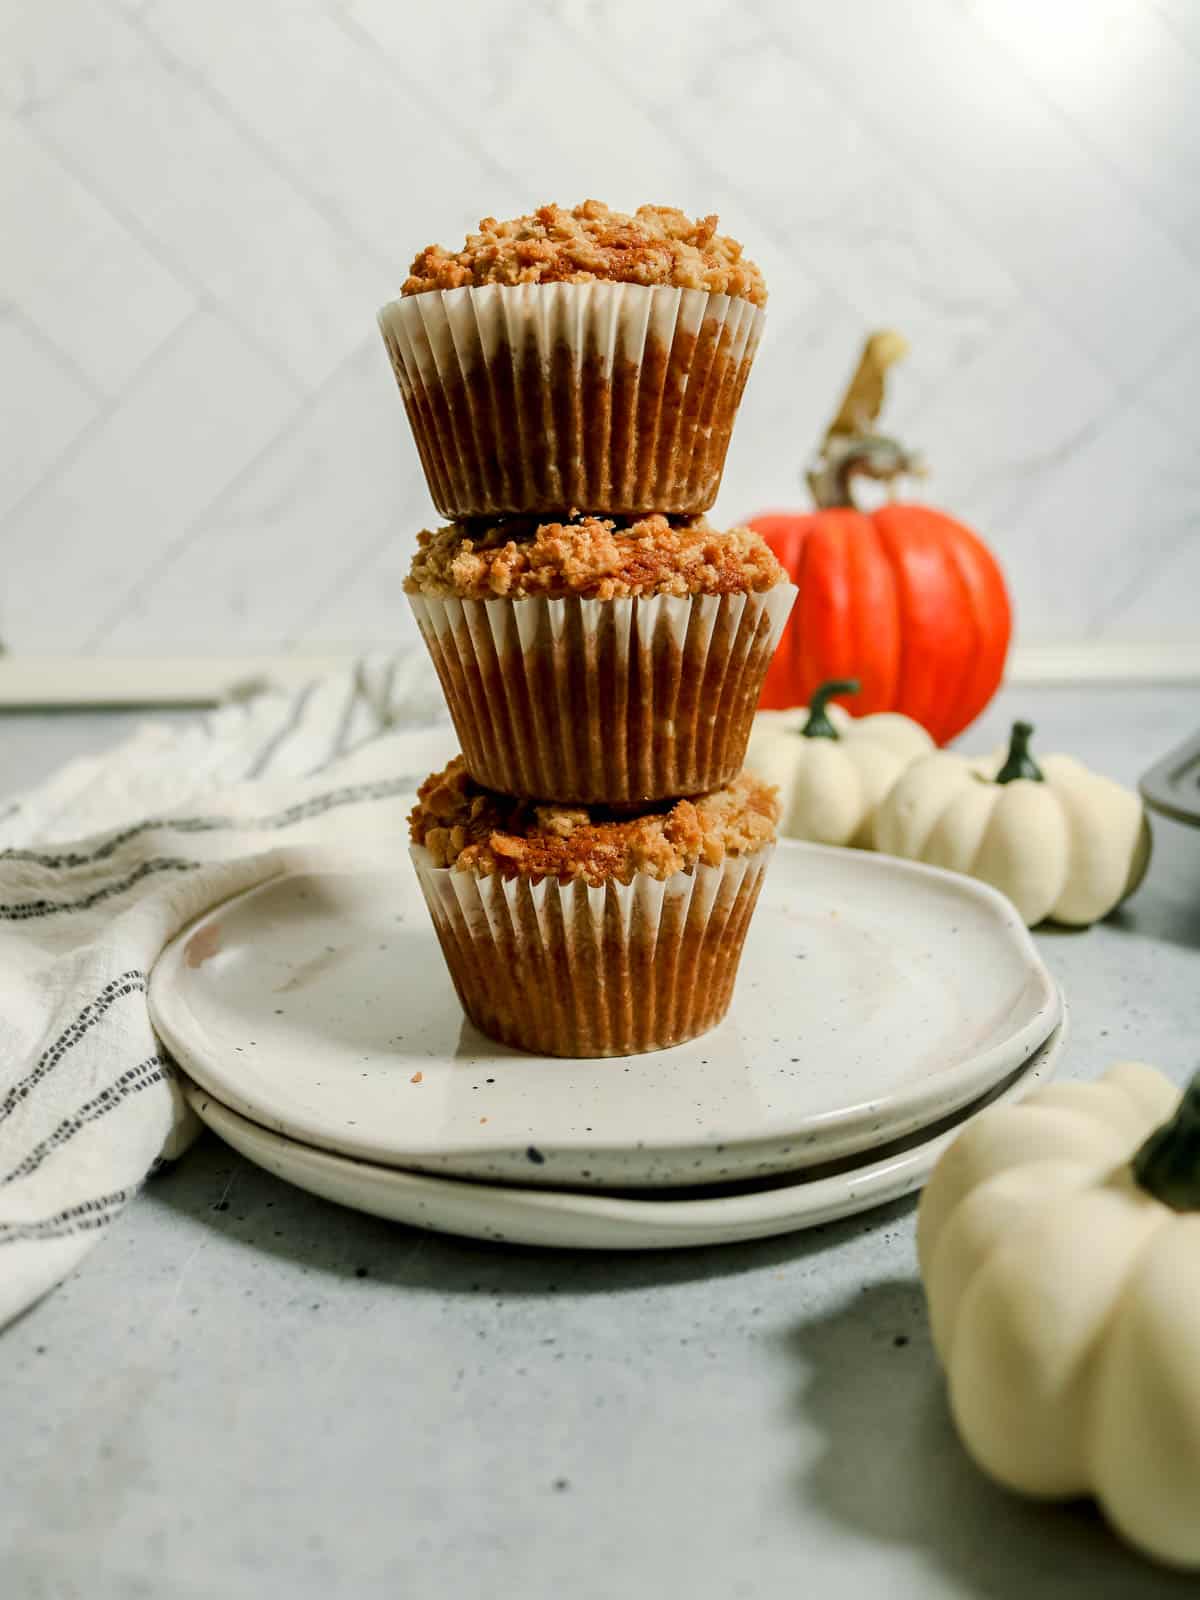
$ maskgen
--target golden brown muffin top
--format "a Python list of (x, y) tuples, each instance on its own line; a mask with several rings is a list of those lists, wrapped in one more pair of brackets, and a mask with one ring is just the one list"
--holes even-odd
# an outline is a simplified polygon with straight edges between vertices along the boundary
[(633, 216), (613, 211), (597, 200), (588, 200), (570, 210), (549, 204), (526, 216), (500, 222), (490, 216), (482, 219), (477, 233), (468, 235), (464, 248), (454, 254), (432, 244), (416, 255), (402, 295), (488, 284), (612, 281), (699, 289), (745, 299), (762, 308), (768, 295), (760, 268), (742, 255), (741, 243), (717, 232), (716, 214), (694, 221), (676, 208), (642, 205)]
[(761, 592), (784, 580), (783, 569), (761, 536), (749, 528), (715, 531), (703, 516), (673, 519), (659, 513), (629, 518), (606, 518), (573, 513), (564, 521), (539, 522), (536, 517), (452, 523), (421, 533), (406, 585), (408, 591), (432, 596), (481, 599), (574, 596), (599, 599)]
[(430, 775), (418, 792), (418, 803), (409, 817), (412, 841), (428, 850), (435, 864), (485, 876), (579, 879), (596, 886), (613, 879), (628, 884), (639, 871), (659, 880), (702, 863), (719, 866), (726, 856), (752, 852), (773, 841), (780, 811), (776, 789), (745, 771), (725, 788), (697, 798), (679, 800), (634, 816), (615, 816), (603, 807), (537, 803), (494, 793), (481, 787), (469, 775), (460, 755), (441, 772)]

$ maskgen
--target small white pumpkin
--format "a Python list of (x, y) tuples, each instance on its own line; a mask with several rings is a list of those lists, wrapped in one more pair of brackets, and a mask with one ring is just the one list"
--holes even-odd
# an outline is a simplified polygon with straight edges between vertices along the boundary
[(1116, 1528), (1143, 1551), (1177, 1567), (1200, 1567), (1200, 1073), (1183, 1096), (1155, 1068), (1130, 1062), (1112, 1068), (1099, 1083), (1050, 1085), (1033, 1093), (1020, 1105), (993, 1108), (974, 1119), (939, 1161), (924, 1192), (918, 1213), (918, 1246), (935, 1347), (946, 1373), (954, 1421), (970, 1454), (985, 1471), (1007, 1487), (1042, 1498), (1094, 1495)]
[(1082, 927), (1104, 917), (1133, 892), (1144, 877), (1150, 857), (1151, 836), (1142, 803), (1133, 792), (1064, 755), (1049, 755), (1036, 764), (1029, 753), (1030, 724), (1015, 723), (1008, 752), (976, 760), (940, 751), (912, 764), (886, 796), (875, 817), (874, 842), (879, 851), (926, 862), (978, 878), (1007, 894), (1029, 926), (1047, 919)]
[(857, 719), (830, 701), (832, 695), (858, 693), (858, 682), (835, 680), (824, 684), (813, 694), (811, 706), (781, 711), (762, 711), (755, 716), (745, 764), (763, 779), (779, 787), (782, 812), (780, 831), (787, 836), (826, 844), (870, 846), (876, 807), (903, 770), (914, 760), (935, 750), (934, 741), (921, 725), (898, 713), (878, 713)]

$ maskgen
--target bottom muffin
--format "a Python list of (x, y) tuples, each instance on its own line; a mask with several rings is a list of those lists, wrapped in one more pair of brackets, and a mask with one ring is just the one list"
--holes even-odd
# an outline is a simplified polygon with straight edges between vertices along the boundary
[(527, 803), (483, 789), (471, 779), (460, 757), (423, 784), (410, 819), (414, 862), (459, 999), (475, 1026), (501, 1042), (541, 1054), (588, 1057), (630, 1054), (669, 1047), (712, 1028), (728, 1010), (744, 939), (774, 842), (778, 808), (775, 790), (745, 772), (723, 789), (628, 816), (591, 808)]

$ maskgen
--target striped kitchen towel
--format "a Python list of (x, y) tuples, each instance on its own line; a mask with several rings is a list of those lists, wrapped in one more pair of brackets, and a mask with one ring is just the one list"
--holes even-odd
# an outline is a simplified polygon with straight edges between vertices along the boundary
[(437, 685), (423, 650), (387, 660), (364, 662), (291, 695), (268, 691), (183, 725), (148, 724), (106, 756), (74, 761), (33, 793), (0, 800), (0, 1326), (58, 1283), (102, 1237), (156, 1163), (185, 1149), (194, 1126), (173, 1079), (173, 1068), (150, 1027), (146, 998), (148, 975), (163, 946), (189, 921), (228, 896), (330, 850), (397, 854), (405, 849), (405, 818), (418, 782), (455, 749)]

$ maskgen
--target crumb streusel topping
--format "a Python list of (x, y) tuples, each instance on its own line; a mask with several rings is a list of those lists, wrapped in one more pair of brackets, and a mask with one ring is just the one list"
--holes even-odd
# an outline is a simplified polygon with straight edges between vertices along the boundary
[(598, 599), (762, 592), (785, 580), (783, 569), (759, 533), (745, 527), (719, 532), (702, 516), (675, 520), (659, 513), (633, 518), (606, 518), (574, 513), (564, 521), (540, 522), (535, 518), (509, 518), (496, 523), (460, 522), (421, 532), (405, 588), (428, 596), (484, 599), (575, 596)]
[(613, 211), (599, 201), (589, 200), (571, 210), (548, 204), (531, 214), (503, 222), (486, 216), (458, 253), (432, 244), (416, 255), (402, 295), (488, 284), (610, 281), (691, 288), (743, 298), (762, 308), (768, 296), (758, 265), (743, 257), (739, 241), (718, 233), (716, 214), (694, 221), (676, 208), (642, 205), (633, 216)]
[(745, 771), (724, 789), (632, 817), (614, 816), (601, 807), (539, 804), (486, 791), (469, 776), (460, 755), (441, 772), (430, 775), (418, 792), (418, 803), (409, 817), (412, 841), (427, 848), (437, 867), (452, 867), (481, 876), (581, 879), (595, 886), (613, 879), (628, 884), (639, 871), (661, 880), (702, 863), (719, 866), (726, 856), (752, 852), (773, 841), (780, 810), (776, 789)]

